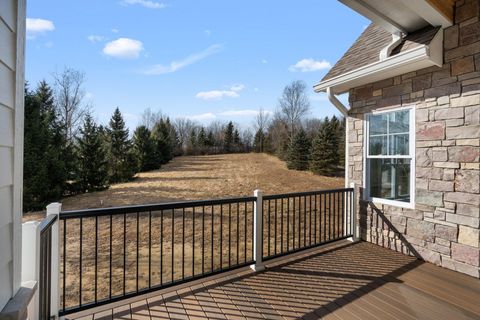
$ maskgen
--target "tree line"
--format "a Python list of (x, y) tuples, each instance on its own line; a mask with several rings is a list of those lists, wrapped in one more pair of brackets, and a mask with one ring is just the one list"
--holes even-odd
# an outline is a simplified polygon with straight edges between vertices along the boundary
[(278, 103), (278, 109), (272, 116), (261, 108), (256, 117), (253, 147), (256, 152), (265, 152), (273, 154), (286, 161), (288, 168), (296, 170), (309, 170), (319, 175), (334, 176), (341, 174), (344, 169), (345, 147), (345, 119), (334, 116), (322, 119), (308, 118), (310, 106), (306, 84), (302, 81), (294, 81), (285, 87)]
[(207, 127), (199, 125), (187, 119), (177, 119), (172, 123), (169, 117), (147, 109), (143, 114), (141, 124), (137, 126), (131, 136), (119, 108), (116, 108), (107, 125), (98, 124), (92, 116), (89, 105), (85, 102), (82, 86), (85, 76), (76, 70), (66, 69), (62, 72), (54, 75), (54, 86), (50, 86), (46, 81), (41, 81), (35, 90), (30, 90), (27, 83), (25, 95), (24, 177), (24, 210), (40, 209), (49, 202), (57, 200), (64, 196), (106, 189), (112, 183), (129, 181), (138, 172), (158, 169), (176, 156), (195, 154), (212, 154), (236, 152), (250, 152), (252, 143), (249, 135), (242, 132), (231, 121), (227, 123), (214, 123)]
[(215, 121), (206, 126), (186, 118), (171, 119), (162, 113), (146, 109), (139, 124), (131, 135), (119, 108), (115, 109), (107, 125), (98, 124), (92, 116), (90, 104), (86, 101), (83, 86), (85, 75), (78, 71), (66, 68), (60, 74), (55, 72), (53, 86), (42, 80), (33, 91), (26, 84), (25, 101), (24, 177), (24, 211), (43, 208), (46, 204), (66, 196), (106, 189), (112, 183), (129, 181), (139, 172), (158, 169), (176, 156), (216, 154), (239, 152), (267, 152), (285, 160), (289, 169), (309, 170), (322, 175), (336, 175), (343, 170), (345, 130), (344, 120), (334, 117), (321, 120), (307, 117), (310, 106), (305, 83), (297, 80), (286, 86), (280, 99), (277, 111), (272, 114), (260, 109), (255, 120), (254, 133), (248, 129), (242, 129), (231, 121), (223, 123)]

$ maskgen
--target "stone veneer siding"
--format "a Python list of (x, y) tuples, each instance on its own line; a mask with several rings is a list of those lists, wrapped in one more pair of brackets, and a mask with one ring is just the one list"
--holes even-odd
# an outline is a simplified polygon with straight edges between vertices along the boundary
[(350, 90), (350, 110), (348, 121), (348, 181), (363, 186), (364, 114), (376, 110), (394, 109), (403, 106), (414, 106), (416, 119), (416, 178), (415, 182), (416, 196), (415, 210), (361, 201), (358, 208), (360, 235), (362, 239), (402, 252), (416, 255), (429, 262), (476, 277), (480, 276), (479, 224), (480, 212), (480, 24), (479, 16), (480, 0), (466, 0), (456, 2), (455, 25), (444, 30), (444, 67), (431, 67)]

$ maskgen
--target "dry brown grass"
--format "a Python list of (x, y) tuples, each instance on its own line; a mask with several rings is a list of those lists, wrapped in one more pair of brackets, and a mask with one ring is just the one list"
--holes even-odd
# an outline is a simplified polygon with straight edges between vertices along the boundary
[[(69, 210), (142, 204), (167, 202), (172, 201), (195, 200), (252, 195), (255, 189), (261, 189), (265, 194), (269, 194), (340, 188), (344, 186), (344, 179), (320, 176), (307, 172), (288, 170), (284, 162), (273, 156), (262, 154), (251, 153), (249, 154), (237, 154), (198, 156), (188, 156), (175, 158), (172, 162), (155, 171), (139, 173), (134, 181), (112, 185), (108, 190), (69, 197), (62, 200), (63, 210)], [(32, 212), (24, 215), (24, 220), (40, 219), (46, 214), (42, 212)]]
[[(158, 212), (153, 212), (150, 225), (148, 212), (139, 214), (139, 235), (137, 240), (137, 214), (125, 215), (126, 237), (124, 233), (124, 214), (112, 218), (112, 228), (109, 216), (98, 218), (98, 240), (95, 246), (95, 218), (83, 218), (81, 235), (79, 219), (69, 220), (67, 224), (66, 247), (66, 307), (73, 307), (79, 304), (80, 269), (82, 273), (82, 303), (94, 302), (95, 280), (97, 284), (97, 300), (108, 298), (111, 284), (113, 296), (123, 293), (123, 276), (125, 270), (125, 293), (137, 291), (137, 273), (139, 278), (138, 289), (148, 288), (148, 278), (153, 286), (181, 279), (184, 265), (186, 278), (193, 275), (192, 267), (196, 274), (228, 267), (229, 259), (232, 265), (252, 259), (252, 227), (253, 205), (223, 205), (223, 230), (220, 230), (220, 206), (207, 207), (203, 216), (203, 208), (199, 207), (195, 213), (195, 233), (193, 229), (193, 213), (190, 207), (185, 212), (185, 234), (181, 209), (174, 212), (174, 220), (172, 224), (172, 211)], [(288, 170), (283, 162), (274, 157), (263, 154), (231, 154), (227, 155), (184, 157), (177, 158), (160, 170), (138, 174), (136, 181), (113, 185), (109, 190), (67, 198), (62, 201), (64, 210), (117, 206), (187, 200), (235, 197), (252, 194), (258, 188), (269, 194), (329, 189), (343, 187), (343, 179), (317, 176), (311, 173)], [(283, 231), (285, 244), (294, 245), (293, 234), (287, 241), (286, 224), (298, 226), (299, 237), (296, 246), (310, 244), (309, 236), (315, 232), (320, 235), (321, 226), (329, 225), (328, 220), (320, 222), (320, 199), (298, 199), (295, 217), (293, 211), (293, 202), (289, 203), (290, 217), (286, 215), (287, 205), (284, 201)], [(276, 242), (280, 250), (280, 237), (268, 240), (265, 232), (264, 251), (269, 241), (273, 249)], [(44, 213), (39, 212), (26, 215), (26, 219), (39, 219)], [(318, 215), (314, 230), (311, 216)], [(280, 215), (276, 231), (281, 234)], [(97, 260), (97, 278), (95, 278), (95, 256)], [(231, 233), (230, 242), (228, 228), (231, 222)], [(273, 202), (270, 216), (273, 223)], [(202, 219), (206, 228), (202, 234)], [(80, 236), (83, 244), (80, 251)], [(272, 236), (276, 230), (271, 227)], [(335, 238), (335, 230), (330, 235)], [(224, 242), (220, 248), (220, 238)], [(323, 211), (331, 206), (325, 205)], [(82, 253), (82, 265), (79, 258)]]

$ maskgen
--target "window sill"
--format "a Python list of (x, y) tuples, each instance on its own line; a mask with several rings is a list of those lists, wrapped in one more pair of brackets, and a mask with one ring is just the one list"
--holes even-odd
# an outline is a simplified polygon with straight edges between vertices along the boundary
[(415, 205), (414, 202), (405, 202), (393, 200), (389, 200), (380, 198), (369, 198), (365, 201), (371, 202), (375, 204), (389, 205), (390, 206), (403, 208), (410, 209), (415, 209)]

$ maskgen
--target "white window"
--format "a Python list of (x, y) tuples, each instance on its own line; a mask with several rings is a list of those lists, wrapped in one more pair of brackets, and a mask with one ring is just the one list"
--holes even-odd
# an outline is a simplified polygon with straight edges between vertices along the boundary
[(366, 194), (367, 200), (380, 203), (410, 208), (414, 208), (414, 178), (415, 158), (414, 154), (415, 150), (415, 121), (413, 108), (404, 108), (393, 111), (372, 113), (366, 115), (365, 142), (365, 168)]

